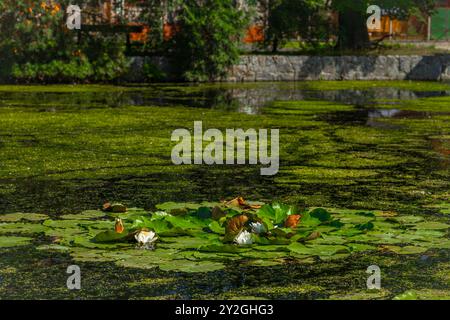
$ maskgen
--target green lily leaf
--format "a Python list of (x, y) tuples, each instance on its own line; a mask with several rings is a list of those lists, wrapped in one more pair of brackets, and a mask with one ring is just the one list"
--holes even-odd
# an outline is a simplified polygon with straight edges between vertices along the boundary
[(303, 226), (317, 226), (325, 222), (329, 222), (333, 220), (329, 212), (324, 209), (320, 208), (317, 208), (310, 212), (308, 212), (303, 214), (300, 221), (300, 225)]
[(208, 219), (212, 218), (212, 212), (210, 208), (206, 207), (200, 207), (194, 215), (201, 219)]
[(165, 232), (170, 230), (169, 222), (165, 221), (166, 217), (163, 218), (165, 219), (150, 219), (146, 217), (142, 216), (138, 217), (140, 218), (135, 219), (130, 229), (133, 230), (145, 228), (155, 231), (158, 234)]
[(374, 229), (374, 225), (373, 223), (369, 221), (369, 222), (363, 224), (359, 224), (355, 226), (356, 229), (361, 230), (370, 230)]
[(238, 253), (246, 248), (242, 248), (234, 245), (228, 244), (211, 244), (213, 245), (208, 245), (200, 246), (197, 251), (204, 252), (212, 252), (231, 253)]
[(287, 247), (293, 252), (299, 254), (311, 255), (324, 256), (328, 256), (333, 255), (339, 253), (349, 253), (350, 251), (348, 247), (340, 245), (304, 245), (298, 242), (294, 242)]
[(446, 229), (450, 228), (450, 225), (440, 222), (419, 222), (421, 223), (417, 223), (414, 228), (419, 230), (422, 229), (435, 230)]
[(219, 222), (215, 221), (212, 221), (208, 226), (208, 227), (211, 231), (221, 235), (224, 235), (225, 233), (225, 228), (220, 225)]
[(296, 209), (292, 206), (285, 205), (277, 203), (275, 203), (271, 205), (265, 205), (258, 209), (257, 214), (260, 218), (264, 218), (268, 219), (275, 224), (279, 224), (284, 223), (284, 222), (287, 218), (289, 215), (294, 214), (295, 210)]
[(402, 254), (400, 255), (407, 254), (418, 254), (423, 253), (427, 251), (427, 248), (422, 247), (410, 246), (406, 246), (402, 247), (398, 246), (385, 246), (385, 248), (386, 248), (393, 252), (397, 254)]
[(130, 234), (126, 232), (121, 233), (117, 233), (114, 231), (105, 231), (96, 235), (93, 239), (94, 242), (102, 243), (105, 242), (118, 242), (128, 240), (132, 238), (132, 234)]
[(22, 220), (33, 221), (40, 221), (45, 220), (49, 218), (48, 216), (44, 214), (30, 213), (11, 213), (9, 214), (1, 214), (0, 217), (0, 222), (18, 222)]
[(68, 214), (60, 216), (61, 219), (70, 220), (88, 220), (101, 218), (105, 216), (105, 212), (100, 211), (96, 210), (88, 210), (82, 212), (78, 214)]
[(190, 203), (183, 203), (167, 202), (165, 203), (156, 205), (156, 208), (160, 210), (165, 211), (173, 215), (181, 215), (185, 214), (189, 212), (189, 210), (197, 210), (200, 206), (200, 204)]
[(42, 225), (43, 224), (27, 223), (0, 223), (0, 234), (20, 233), (21, 234), (30, 234), (41, 233), (47, 231), (48, 229), (47, 227)]
[(169, 215), (165, 217), (164, 216), (164, 220), (168, 222), (171, 226), (176, 227), (183, 229), (201, 229), (208, 226), (208, 224), (213, 221), (211, 219), (207, 220), (203, 220), (194, 216), (175, 216)]
[(0, 248), (4, 248), (20, 246), (24, 246), (30, 244), (32, 240), (32, 238), (25, 237), (7, 236), (0, 236)]

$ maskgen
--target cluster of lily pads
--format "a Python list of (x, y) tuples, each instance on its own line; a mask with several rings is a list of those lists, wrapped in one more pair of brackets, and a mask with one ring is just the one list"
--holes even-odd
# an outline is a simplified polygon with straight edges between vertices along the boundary
[(266, 204), (258, 202), (248, 202), (240, 197), (230, 201), (194, 203), (165, 203), (156, 206), (156, 211), (151, 212), (136, 208), (128, 208), (119, 204), (107, 205), (101, 210), (89, 210), (79, 214), (67, 215), (54, 219), (42, 214), (14, 214), (0, 215), (0, 247), (26, 245), (35, 240), (37, 234), (45, 235), (45, 243), (40, 242), (36, 249), (70, 253), (75, 261), (104, 261), (113, 262), (119, 266), (149, 269), (154, 268), (169, 271), (202, 272), (222, 269), (230, 261), (257, 266), (269, 266), (287, 263), (312, 263), (318, 259), (325, 260), (346, 258), (355, 253), (381, 251), (393, 254), (421, 254), (433, 249), (450, 249), (449, 229), (450, 225), (441, 221), (425, 219), (417, 215), (399, 215), (395, 212), (346, 210), (320, 208), (300, 209), (294, 206), (278, 203)]

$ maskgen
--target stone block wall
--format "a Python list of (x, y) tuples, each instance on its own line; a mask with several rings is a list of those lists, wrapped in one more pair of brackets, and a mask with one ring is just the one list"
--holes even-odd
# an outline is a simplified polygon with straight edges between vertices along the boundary
[[(243, 55), (239, 63), (231, 68), (227, 77), (220, 81), (237, 82), (276, 81), (330, 80), (416, 80), (439, 81), (450, 81), (450, 54), (446, 55), (422, 56), (302, 56), (276, 55)], [(137, 57), (131, 57), (131, 73), (124, 80), (135, 82), (144, 81), (143, 66), (146, 59), (163, 71), (170, 77), (172, 67), (164, 57), (153, 57), (149, 58)]]

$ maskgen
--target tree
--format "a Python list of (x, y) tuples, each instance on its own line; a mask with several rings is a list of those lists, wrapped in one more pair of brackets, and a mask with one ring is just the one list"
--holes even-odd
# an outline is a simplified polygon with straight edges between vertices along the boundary
[(378, 0), (374, 1), (362, 0), (332, 0), (331, 6), (339, 15), (338, 41), (336, 47), (339, 49), (356, 49), (356, 50), (368, 48), (370, 44), (368, 33), (367, 24), (368, 14), (366, 13), (369, 5), (377, 5), (392, 18), (396, 18), (405, 19), (413, 13), (421, 12), (426, 15), (430, 15), (434, 8), (435, 0)]
[(265, 33), (265, 45), (272, 46), (272, 52), (277, 52), (280, 45), (293, 37), (300, 36), (307, 41), (313, 43), (318, 41), (325, 37), (327, 26), (326, 17), (321, 13), (326, 4), (325, 0), (308, 0), (304, 1), (296, 0), (260, 0), (260, 7), (267, 12), (267, 23)]
[(32, 82), (37, 81), (61, 82), (108, 81), (114, 80), (126, 72), (127, 62), (125, 56), (125, 47), (116, 36), (97, 33), (82, 37), (81, 41), (77, 41), (77, 31), (68, 30), (66, 26), (66, 8), (71, 4), (97, 6), (99, 1), (93, 0), (85, 1), (63, 0), (52, 0), (39, 2), (32, 0), (0, 0), (0, 79), (10, 81)]
[(180, 76), (189, 81), (212, 81), (226, 74), (227, 69), (238, 61), (240, 54), (239, 50), (241, 39), (248, 24), (248, 15), (243, 11), (236, 8), (234, 0), (184, 0), (180, 4), (177, 14), (177, 32), (169, 43), (170, 52), (175, 67)]
[(164, 42), (163, 35), (164, 10), (165, 4), (169, 4), (170, 1), (162, 0), (128, 0), (126, 4), (139, 8), (139, 15), (131, 17), (127, 20), (122, 22), (126, 24), (135, 24), (137, 23), (145, 26), (144, 31), (146, 38), (144, 44), (144, 51), (155, 51), (162, 50), (163, 42)]

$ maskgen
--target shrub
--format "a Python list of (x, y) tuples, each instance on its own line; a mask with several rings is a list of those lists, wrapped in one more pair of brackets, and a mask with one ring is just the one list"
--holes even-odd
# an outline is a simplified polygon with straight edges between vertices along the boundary
[(169, 44), (173, 51), (171, 51), (173, 63), (180, 76), (189, 81), (212, 81), (224, 75), (229, 67), (238, 61), (240, 40), (248, 24), (248, 17), (246, 13), (236, 8), (233, 0), (185, 0), (181, 5), (178, 18), (178, 31)]
[(111, 81), (122, 75), (126, 70), (125, 47), (117, 37), (95, 34), (83, 37), (81, 43), (77, 43), (76, 32), (67, 29), (65, 25), (65, 8), (70, 4), (69, 0), (48, 1), (14, 0), (0, 0), (0, 78), (4, 81), (39, 82), (62, 82)]

